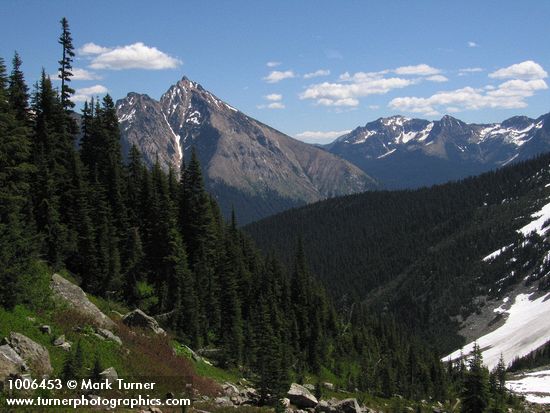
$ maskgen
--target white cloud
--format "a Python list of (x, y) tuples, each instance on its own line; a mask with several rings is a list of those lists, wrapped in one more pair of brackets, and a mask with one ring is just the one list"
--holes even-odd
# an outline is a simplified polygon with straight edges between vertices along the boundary
[(101, 76), (85, 69), (77, 68), (73, 68), (72, 71), (73, 77), (72, 75), (72, 80), (97, 80), (101, 79)]
[(354, 107), (359, 105), (359, 100), (355, 98), (330, 99), (328, 98), (321, 98), (317, 100), (317, 104), (324, 106), (345, 106)]
[(467, 45), (469, 46), (467, 47), (474, 48), (479, 47), (479, 46), (476, 42), (472, 41), (468, 41)]
[(266, 66), (272, 68), (272, 67), (276, 67), (282, 64), (281, 62), (277, 61), (268, 61), (266, 64)]
[(150, 47), (140, 42), (134, 44), (112, 48), (107, 48), (91, 43), (86, 44), (80, 49), (80, 53), (84, 55), (93, 55), (90, 65), (92, 69), (107, 69), (114, 70), (135, 69), (158, 70), (175, 68), (181, 65), (181, 61), (168, 55), (154, 47)]
[(286, 106), (281, 102), (273, 102), (266, 105), (265, 104), (259, 105), (256, 107), (259, 109), (285, 109)]
[(264, 96), (265, 98), (266, 99), (270, 101), (281, 101), (283, 97), (281, 94), (278, 94), (275, 93), (271, 94)]
[[(502, 79), (510, 79), (498, 85), (488, 85), (479, 88), (467, 87), (450, 91), (444, 91), (436, 93), (428, 97), (399, 97), (390, 101), (389, 107), (395, 110), (417, 113), (422, 113), (426, 115), (436, 115), (442, 110), (449, 112), (457, 112), (467, 110), (477, 110), (486, 108), (501, 109), (514, 109), (527, 107), (526, 99), (532, 96), (539, 91), (549, 89), (544, 79), (548, 76), (545, 70), (538, 64), (532, 61), (526, 61), (521, 63), (512, 65), (489, 74), (489, 78)], [(460, 69), (460, 73), (466, 73), (481, 72), (482, 68), (466, 68)]]
[(346, 83), (333, 83), (325, 82), (309, 86), (306, 90), (299, 95), (300, 99), (311, 99), (315, 100), (317, 104), (325, 106), (355, 106), (359, 105), (359, 98), (377, 94), (384, 94), (394, 89), (402, 88), (417, 83), (416, 79), (405, 79), (397, 77), (386, 78), (379, 74), (359, 72), (353, 75), (346, 73), (340, 76), (340, 80)]
[[(99, 75), (93, 72), (81, 68), (77, 68), (73, 67), (71, 71), (72, 75), (74, 75), (70, 78), (73, 80), (99, 80), (103, 78)], [(58, 77), (58, 73), (54, 74), (50, 75), (54, 80), (59, 78)]]
[(343, 130), (341, 131), (306, 131), (296, 134), (295, 138), (305, 142), (312, 143), (328, 143), (338, 137), (346, 134), (350, 132), (350, 130)]
[(442, 75), (434, 75), (426, 77), (426, 79), (433, 82), (439, 82), (437, 83), (446, 82), (450, 79)]
[(100, 46), (92, 42), (84, 44), (80, 49), (78, 49), (79, 54), (84, 55), (95, 55), (105, 53), (111, 50), (113, 50), (108, 48)]
[(83, 88), (77, 89), (71, 99), (75, 102), (83, 102), (90, 99), (95, 96), (99, 95), (103, 95), (108, 93), (108, 89), (102, 85), (94, 85), (94, 86)]
[(373, 79), (380, 79), (386, 74), (390, 72), (391, 71), (387, 70), (376, 72), (357, 72), (352, 75), (350, 75), (348, 71), (339, 76), (339, 81), (350, 82), (356, 82), (356, 83), (369, 81)]
[(305, 78), (303, 79), (308, 79), (318, 77), (326, 76), (330, 75), (330, 70), (320, 69), (318, 70), (313, 72), (307, 73), (303, 76)]
[(276, 83), (282, 80), (296, 77), (295, 73), (291, 70), (287, 70), (289, 71), (273, 71), (267, 76), (262, 79), (266, 81), (266, 82), (271, 83)]
[(394, 73), (401, 75), (409, 75), (426, 76), (437, 75), (441, 73), (441, 70), (432, 67), (426, 64), (421, 64), (417, 65), (414, 65), (398, 67), (399, 68), (394, 69)]
[(380, 108), (380, 106), (378, 105), (369, 105), (368, 108), (372, 110), (376, 110)]
[(272, 103), (258, 105), (257, 108), (260, 109), (285, 109), (285, 105), (282, 101), (283, 97), (281, 94), (274, 93), (266, 95), (263, 98)]
[(483, 72), (484, 70), (483, 68), (477, 67), (472, 67), (470, 68), (465, 68), (459, 69), (459, 76), (464, 76), (468, 74), (473, 73)]
[(526, 61), (503, 68), (489, 74), (489, 77), (497, 79), (506, 79), (513, 78), (526, 80), (543, 79), (547, 77), (548, 75), (541, 65), (531, 60)]
[[(365, 97), (370, 95), (385, 94), (393, 90), (407, 87), (421, 82), (424, 80), (435, 82), (444, 82), (449, 80), (441, 74), (441, 70), (425, 64), (418, 65), (404, 66), (391, 70), (390, 69), (374, 72), (358, 72), (351, 74), (348, 71), (340, 75), (337, 82), (326, 82), (312, 85), (299, 95), (300, 99), (314, 99), (318, 105), (329, 106), (340, 106), (355, 107), (359, 105), (359, 98)], [(390, 76), (391, 72), (400, 76)], [(410, 78), (404, 76), (415, 76)]]
[(526, 98), (533, 96), (535, 92), (549, 88), (545, 81), (541, 79), (527, 81), (518, 79), (514, 79), (503, 83), (493, 89), (467, 87), (451, 91), (439, 92), (427, 98), (413, 97), (401, 97), (390, 100), (389, 107), (395, 110), (417, 113), (422, 113), (429, 116), (438, 114), (442, 107), (449, 111), (477, 110), (487, 108), (514, 109), (519, 108), (523, 108), (527, 106)]

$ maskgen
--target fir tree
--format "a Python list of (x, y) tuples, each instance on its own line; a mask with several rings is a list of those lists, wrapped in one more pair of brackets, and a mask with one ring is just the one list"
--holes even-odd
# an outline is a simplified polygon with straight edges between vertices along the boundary
[(24, 76), (21, 70), (22, 61), (18, 53), (15, 52), (12, 62), (12, 70), (9, 79), (9, 86), (8, 91), (9, 103), (17, 120), (24, 125), (29, 122), (29, 97), (28, 88), (24, 80)]
[(193, 148), (190, 161), (181, 178), (180, 185), (180, 206), (179, 217), (180, 227), (186, 244), (191, 266), (191, 268), (194, 268), (202, 254), (205, 254), (207, 260), (211, 258), (215, 240), (215, 235), (213, 225), (213, 220), (209, 196), (205, 191), (201, 168), (195, 148)]
[(496, 386), (497, 391), (501, 394), (504, 394), (506, 390), (505, 384), (506, 380), (506, 366), (502, 353), (501, 354), (497, 365), (495, 368), (495, 374), (497, 382), (497, 388)]
[(94, 360), (94, 364), (91, 372), (90, 373), (90, 379), (95, 383), (99, 382), (101, 379), (101, 373), (103, 369), (100, 358), (98, 354), (97, 353)]
[(489, 375), (487, 370), (483, 365), (483, 360), (480, 348), (475, 342), (468, 365), (468, 370), (465, 375), (461, 400), (462, 401), (461, 410), (464, 413), (483, 413), (489, 402)]
[(70, 111), (74, 107), (74, 103), (70, 100), (70, 96), (75, 92), (69, 85), (72, 75), (72, 62), (75, 55), (74, 51), (74, 47), (72, 43), (72, 37), (70, 31), (68, 21), (64, 16), (60, 22), (62, 27), (62, 33), (57, 41), (62, 47), (62, 57), (59, 62), (59, 72), (58, 76), (61, 80), (61, 90), (60, 95), (62, 108), (66, 111)]
[(28, 268), (29, 261), (33, 256), (33, 243), (26, 227), (24, 210), (28, 202), (30, 177), (33, 170), (30, 164), (30, 145), (25, 119), (16, 119), (19, 107), (7, 100), (8, 96), (6, 70), (3, 60), (0, 58), (0, 266), (0, 305), (10, 308), (18, 302), (20, 289), (19, 280), (21, 276)]

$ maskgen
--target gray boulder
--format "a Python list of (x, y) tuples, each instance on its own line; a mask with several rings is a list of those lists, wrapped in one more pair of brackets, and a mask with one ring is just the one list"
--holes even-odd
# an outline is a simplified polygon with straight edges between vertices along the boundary
[(108, 381), (110, 383), (114, 383), (117, 379), (118, 381), (118, 376), (117, 371), (112, 367), (110, 367), (100, 373), (100, 377), (104, 380)]
[(116, 335), (109, 330), (101, 328), (97, 328), (97, 334), (101, 337), (111, 341), (115, 342), (119, 345), (122, 345), (122, 340)]
[(166, 335), (166, 332), (160, 327), (158, 323), (153, 317), (149, 316), (139, 309), (135, 309), (127, 314), (122, 318), (123, 323), (131, 327), (139, 327), (151, 331), (156, 334), (161, 335)]
[(90, 318), (93, 323), (100, 327), (108, 329), (112, 329), (115, 327), (115, 323), (108, 317), (94, 304), (88, 299), (84, 291), (79, 287), (57, 274), (53, 274), (50, 286), (53, 292), (54, 296), (66, 302), (69, 306), (71, 308)]
[(356, 399), (354, 398), (349, 398), (343, 400), (339, 402), (334, 405), (335, 410), (339, 413), (362, 413), (362, 411)]
[(66, 342), (65, 335), (62, 335), (58, 337), (53, 341), (53, 345), (56, 346), (60, 346), (64, 344)]
[(323, 381), (322, 386), (329, 390), (331, 390), (331, 391), (335, 389), (335, 387), (333, 383), (328, 382), (324, 382)]
[(35, 342), (29, 338), (19, 333), (11, 332), (9, 338), (9, 344), (33, 371), (34, 372), (40, 375), (50, 375), (53, 371), (48, 350), (43, 346)]
[(290, 388), (287, 393), (287, 397), (293, 405), (299, 408), (312, 408), (317, 407), (318, 401), (314, 395), (306, 388), (296, 383), (292, 383)]
[(324, 400), (320, 400), (318, 404), (315, 408), (315, 412), (318, 413), (335, 413), (336, 411), (332, 403), (330, 403)]
[(222, 397), (216, 397), (214, 401), (218, 406), (223, 407), (231, 407), (234, 405), (228, 396), (224, 396)]
[(7, 378), (11, 376), (20, 374), (23, 372), (28, 370), (28, 368), (24, 361), (15, 351), (9, 344), (5, 344), (0, 346), (0, 389), (2, 388), (2, 384)]
[(240, 391), (237, 386), (232, 383), (228, 382), (225, 382), (222, 386), (224, 393), (227, 397), (236, 396), (240, 394)]
[(51, 327), (48, 325), (43, 325), (39, 327), (39, 329), (42, 333), (47, 334), (51, 334)]

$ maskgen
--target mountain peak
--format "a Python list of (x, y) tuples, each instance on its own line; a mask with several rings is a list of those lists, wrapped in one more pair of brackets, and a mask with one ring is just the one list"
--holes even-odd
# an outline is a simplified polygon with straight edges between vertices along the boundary
[(191, 91), (195, 89), (197, 90), (204, 91), (204, 89), (199, 83), (194, 81), (190, 79), (186, 76), (184, 75), (177, 83), (170, 88), (177, 87), (182, 88), (186, 90), (191, 90)]
[(126, 120), (121, 125), (121, 136), (126, 147), (136, 144), (145, 155), (147, 163), (151, 164), (157, 153), (163, 155), (161, 161), (163, 166), (172, 165), (177, 168), (182, 159), (195, 147), (202, 166), (207, 188), (216, 196), (224, 213), (228, 215), (232, 204), (241, 214), (239, 222), (247, 222), (287, 208), (330, 197), (364, 191), (376, 186), (375, 182), (357, 167), (323, 150), (296, 140), (245, 115), (212, 94), (197, 83), (184, 76), (166, 91), (155, 105), (140, 105), (136, 108), (121, 105), (122, 112), (118, 114)]

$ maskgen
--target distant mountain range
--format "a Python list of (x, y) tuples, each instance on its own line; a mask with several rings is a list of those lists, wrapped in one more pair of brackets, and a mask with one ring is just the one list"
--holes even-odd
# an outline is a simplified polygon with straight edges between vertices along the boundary
[(518, 161), (528, 159), (550, 150), (550, 113), (536, 119), (520, 116), (513, 117), (500, 123), (488, 124), (467, 124), (447, 114), (440, 121), (432, 121), (395, 116), (376, 120), (356, 129), (325, 146), (326, 150), (355, 164), (368, 174), (379, 181), (382, 186), (389, 189), (419, 187), (441, 183), (480, 173)]
[(468, 124), (448, 115), (437, 121), (432, 121), (395, 116), (376, 120), (360, 127), (324, 146), (309, 145), (286, 135), (248, 116), (221, 100), (197, 83), (183, 77), (157, 101), (144, 94), (130, 93), (116, 104), (120, 123), (123, 149), (127, 153), (132, 144), (137, 145), (149, 166), (158, 160), (163, 168), (179, 169), (182, 159), (188, 158), (191, 150), (195, 146), (203, 168), (207, 188), (217, 199), (226, 217), (234, 207), (240, 223), (244, 224), (287, 209), (327, 198), (379, 188), (390, 189), (413, 188), (433, 185), (474, 175), (550, 151), (550, 113), (535, 119), (517, 116), (495, 124)]
[(139, 148), (148, 164), (153, 164), (157, 159), (164, 168), (172, 167), (179, 169), (182, 159), (187, 158), (195, 146), (203, 168), (207, 188), (217, 199), (225, 215), (234, 207), (237, 212), (240, 223), (246, 223), (289, 208), (331, 197), (365, 191), (376, 187), (375, 181), (354, 165), (324, 150), (294, 139), (248, 116), (219, 99), (196, 83), (184, 77), (174, 85), (157, 101), (146, 95), (131, 93), (116, 103), (121, 131), (123, 149), (127, 153), (133, 143)]

